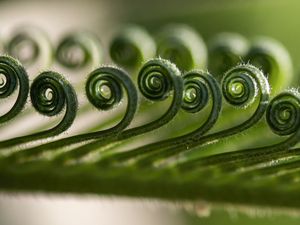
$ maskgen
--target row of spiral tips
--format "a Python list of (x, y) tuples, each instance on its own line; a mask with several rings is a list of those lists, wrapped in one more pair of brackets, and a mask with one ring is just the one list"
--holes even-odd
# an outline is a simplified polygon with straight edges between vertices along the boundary
[[(211, 39), (206, 45), (199, 33), (189, 26), (173, 24), (164, 28), (154, 38), (145, 29), (135, 25), (128, 26), (116, 33), (109, 46), (110, 58), (106, 56), (97, 36), (86, 32), (76, 32), (66, 35), (54, 49), (46, 34), (35, 28), (24, 29), (4, 43), (3, 53), (0, 57), (0, 100), (3, 107), (0, 117), (0, 181), (0, 188), (15, 190), (35, 190), (61, 192), (118, 194), (123, 195), (165, 197), (171, 199), (196, 199), (201, 197), (207, 200), (224, 201), (243, 203), (251, 197), (254, 203), (265, 205), (274, 204), (281, 206), (300, 206), (297, 201), (299, 182), (298, 151), (297, 147), (300, 137), (300, 94), (297, 87), (291, 87), (294, 80), (291, 61), (288, 53), (282, 45), (272, 39), (260, 38), (251, 43), (238, 34), (222, 33)], [(46, 67), (38, 62), (40, 72), (33, 74), (27, 70), (46, 52), (48, 62)], [(20, 55), (20, 46), (25, 43), (32, 47), (28, 57)], [(225, 191), (234, 190), (235, 198), (230, 198), (226, 194), (216, 197), (215, 191), (221, 189)], [(288, 192), (286, 201), (279, 201), (271, 196), (283, 196)], [(76, 79), (65, 74), (73, 71), (79, 74)], [(39, 124), (37, 117), (43, 117), (44, 121)], [(60, 66), (52, 65), (53, 61), (59, 62)], [(91, 120), (90, 126), (83, 126)], [(70, 69), (64, 71), (61, 66)]]

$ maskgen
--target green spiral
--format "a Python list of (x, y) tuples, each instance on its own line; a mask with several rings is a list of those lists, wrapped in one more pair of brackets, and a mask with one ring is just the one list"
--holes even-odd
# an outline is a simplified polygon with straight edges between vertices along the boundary
[(19, 87), (19, 92), (16, 101), (11, 109), (5, 114), (0, 116), (0, 124), (4, 123), (10, 120), (20, 113), (26, 103), (28, 97), (29, 89), (29, 82), (27, 73), (23, 66), (19, 62), (13, 58), (9, 56), (0, 56), (0, 99), (6, 98), (13, 94)]
[[(124, 89), (127, 96), (127, 106), (125, 114), (121, 121), (113, 127), (104, 130), (72, 136), (27, 149), (21, 153), (22, 156), (31, 156), (46, 151), (64, 147), (71, 146), (72, 144), (83, 143), (89, 140), (98, 140), (100, 143), (111, 138), (116, 138), (122, 130), (124, 130), (132, 121), (136, 113), (138, 105), (138, 96), (137, 91), (128, 73), (121, 69), (111, 66), (103, 66), (89, 73), (86, 85), (86, 94), (90, 102), (99, 110), (107, 110), (117, 105), (124, 97)], [(66, 159), (72, 156), (75, 157), (76, 155), (83, 154), (82, 151), (74, 151), (76, 150), (60, 155), (58, 160)], [(21, 154), (18, 153), (12, 156), (17, 158)]]
[(209, 42), (208, 47), (208, 68), (211, 73), (216, 77), (218, 81), (222, 81), (223, 74), (231, 68), (237, 65), (242, 62), (244, 58), (247, 53), (249, 46), (248, 42), (242, 35), (234, 33), (219, 33)]
[(225, 73), (221, 85), (224, 98), (227, 102), (235, 107), (239, 107), (244, 108), (250, 106), (259, 95), (258, 105), (255, 111), (249, 119), (233, 127), (214, 133), (203, 136), (194, 136), (188, 146), (184, 145), (173, 147), (147, 155), (138, 162), (141, 165), (148, 165), (160, 159), (163, 159), (183, 151), (189, 150), (196, 147), (201, 151), (201, 146), (217, 142), (221, 139), (240, 133), (248, 129), (257, 123), (263, 116), (267, 108), (269, 101), (270, 88), (267, 80), (262, 72), (254, 66), (247, 64), (242, 64), (234, 67)]
[(195, 70), (185, 73), (183, 77), (184, 83), (184, 93), (183, 98), (182, 109), (188, 112), (192, 113), (196, 113), (200, 112), (203, 108), (207, 106), (210, 101), (212, 102), (212, 106), (208, 117), (204, 123), (200, 125), (197, 129), (191, 132), (178, 137), (172, 138), (165, 140), (153, 143), (134, 149), (125, 152), (114, 154), (106, 158), (102, 159), (99, 163), (104, 164), (113, 161), (118, 161), (131, 159), (135, 157), (139, 157), (146, 153), (156, 151), (160, 151), (165, 148), (176, 148), (179, 146), (188, 146), (192, 142), (195, 137), (199, 138), (210, 130), (216, 122), (219, 116), (221, 110), (222, 102), (222, 98), (221, 91), (217, 82), (209, 73), (198, 70)]
[(203, 76), (211, 76), (208, 74), (203, 73), (205, 72), (199, 71), (193, 71), (188, 73), (187, 73), (183, 76), (184, 84), (184, 93), (183, 102), (181, 107), (186, 111), (192, 113), (196, 113), (200, 111), (208, 104), (209, 98), (209, 92), (208, 88), (203, 80), (199, 79)]
[(128, 100), (127, 107), (125, 115), (119, 124), (112, 128), (111, 128), (109, 133), (114, 134), (110, 131), (114, 131), (115, 134), (126, 128), (130, 124), (134, 117), (137, 110), (138, 104), (138, 96), (137, 91), (132, 81), (127, 73), (121, 69), (110, 66), (104, 66), (95, 70), (90, 74), (88, 79), (86, 83), (86, 93), (89, 100), (95, 107), (102, 110), (106, 110), (110, 109), (120, 103), (120, 102), (124, 97), (123, 88), (125, 89), (127, 96)]
[(235, 69), (232, 73), (231, 71), (226, 74), (225, 75), (222, 81), (222, 89), (223, 95), (227, 102), (232, 105), (235, 106), (245, 108), (252, 104), (257, 96), (258, 90), (257, 84), (253, 77), (249, 75), (248, 71), (247, 71), (242, 68), (243, 69)]
[(268, 124), (274, 133), (281, 135), (289, 135), (293, 133), (297, 130), (300, 125), (300, 109), (299, 92), (283, 92), (272, 99), (270, 103), (266, 112), (266, 119)]
[(282, 44), (275, 40), (268, 38), (263, 37), (255, 39), (250, 48), (248, 54), (247, 52), (246, 60), (252, 64), (263, 70), (264, 73), (268, 79), (269, 83), (272, 88), (272, 92), (274, 95), (278, 93), (288, 87), (291, 83), (293, 79), (293, 68), (292, 61), (288, 52)]
[(29, 67), (30, 66), (37, 65), (41, 69), (42, 67), (46, 68), (50, 66), (53, 60), (53, 48), (47, 35), (44, 31), (36, 27), (28, 26), (23, 27), (18, 27), (9, 40), (6, 45), (6, 50), (8, 54), (21, 61), (22, 64)]
[(232, 68), (226, 72), (222, 80), (221, 87), (223, 96), (227, 102), (231, 105), (235, 107), (243, 108), (247, 108), (255, 102), (255, 99), (259, 99), (257, 108), (250, 118), (238, 125), (232, 128), (227, 129), (216, 134), (216, 136), (222, 136), (224, 137), (233, 135), (243, 131), (251, 127), (255, 124), (261, 119), (265, 112), (267, 108), (269, 102), (270, 88), (269, 84), (262, 71), (256, 67), (252, 65), (248, 64), (242, 64)]
[(153, 61), (150, 61), (144, 65), (139, 73), (138, 78), (138, 85), (139, 89), (143, 96), (150, 100), (155, 101), (160, 101), (164, 100), (169, 96), (170, 92), (173, 87), (172, 81), (172, 77), (174, 73), (170, 73), (166, 68), (161, 66), (158, 62), (161, 62), (166, 63), (161, 60), (160, 61), (156, 60), (151, 60)]
[(48, 130), (25, 136), (19, 137), (14, 138), (0, 142), (0, 148), (5, 148), (11, 146), (46, 138), (54, 136), (59, 134), (63, 132), (69, 128), (73, 122), (75, 118), (77, 110), (77, 97), (75, 91), (71, 85), (61, 74), (50, 71), (42, 72), (38, 77), (34, 79), (30, 89), (30, 95), (32, 104), (37, 111), (43, 115), (51, 117), (51, 116), (55, 116), (62, 112), (63, 109), (66, 108), (64, 117), (61, 122), (54, 127)]
[(56, 60), (63, 66), (70, 69), (82, 69), (88, 66), (92, 67), (99, 64), (102, 60), (103, 51), (100, 42), (97, 37), (93, 34), (88, 32), (73, 32), (64, 36), (60, 41), (57, 47), (56, 52)]
[(127, 139), (127, 138), (145, 133), (151, 131), (160, 127), (166, 124), (171, 121), (180, 109), (182, 103), (183, 89), (183, 83), (182, 79), (181, 74), (175, 65), (167, 60), (156, 58), (148, 61), (143, 65), (139, 72), (138, 77), (138, 87), (143, 96), (149, 100), (154, 101), (161, 101), (172, 95), (172, 101), (167, 111), (158, 119), (144, 125), (127, 130), (121, 133), (119, 140)]
[(130, 69), (134, 69), (141, 65), (146, 61), (154, 57), (156, 49), (155, 43), (149, 33), (144, 29), (136, 25), (129, 25), (117, 33), (112, 39), (110, 46), (110, 55), (113, 61), (117, 64), (126, 68)]
[(206, 46), (200, 35), (192, 28), (186, 25), (174, 24), (163, 28), (161, 32), (158, 34), (157, 41), (157, 56), (167, 59), (176, 64), (179, 69), (183, 71), (188, 71), (192, 69), (205, 69), (207, 61), (207, 51)]

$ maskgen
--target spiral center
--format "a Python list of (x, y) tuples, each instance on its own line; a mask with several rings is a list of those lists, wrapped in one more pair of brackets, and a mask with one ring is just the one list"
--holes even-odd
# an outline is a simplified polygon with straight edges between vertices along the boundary
[(47, 101), (52, 101), (54, 97), (54, 95), (53, 90), (51, 88), (47, 88), (44, 92), (44, 96)]
[(287, 121), (291, 118), (291, 114), (290, 110), (286, 109), (282, 111), (281, 111), (279, 115), (281, 120), (283, 121)]
[(110, 87), (106, 85), (101, 85), (99, 88), (99, 92), (103, 98), (107, 99), (107, 100), (111, 98), (112, 97), (112, 93)]
[(85, 53), (83, 49), (79, 46), (75, 45), (73, 45), (69, 47), (65, 54), (66, 60), (67, 61), (72, 64), (75, 65), (80, 65), (84, 62), (85, 58)]
[(21, 62), (26, 63), (30, 62), (35, 59), (38, 53), (36, 52), (38, 51), (36, 45), (32, 40), (28, 39), (25, 39), (21, 40), (15, 45), (13, 51), (12, 49), (12, 54), (19, 59), (20, 59)]
[(244, 85), (242, 83), (236, 82), (238, 83), (234, 83), (230, 84), (230, 85), (229, 89), (231, 94), (235, 96), (242, 96), (244, 92)]
[(0, 73), (0, 88), (2, 88), (6, 85), (7, 81), (7, 80), (6, 76), (2, 73)]
[(196, 89), (194, 88), (188, 88), (185, 92), (185, 98), (184, 96), (185, 101), (190, 103), (194, 101), (196, 99), (197, 93)]
[(151, 87), (157, 89), (161, 87), (161, 82), (159, 78), (154, 76), (150, 78), (150, 83)]

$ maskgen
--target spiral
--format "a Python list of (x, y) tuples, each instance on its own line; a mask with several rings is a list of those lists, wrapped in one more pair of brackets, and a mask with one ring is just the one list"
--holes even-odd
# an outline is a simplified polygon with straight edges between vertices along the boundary
[(268, 83), (263, 74), (262, 71), (251, 65), (240, 65), (233, 68), (226, 72), (222, 80), (222, 85), (221, 83), (223, 95), (227, 102), (232, 105), (238, 107), (246, 108), (253, 103), (257, 95), (259, 90), (264, 93), (269, 93), (269, 86), (266, 84)]
[(123, 96), (122, 90), (121, 86), (117, 80), (108, 73), (105, 73), (104, 68), (102, 68), (98, 70), (93, 72), (89, 77), (86, 84), (86, 93), (89, 100), (96, 108), (104, 110), (107, 110), (111, 108), (120, 102)]
[(273, 98), (268, 107), (266, 113), (266, 119), (268, 124), (272, 131), (278, 135), (289, 135), (295, 132), (299, 128), (300, 124), (300, 104), (299, 93), (298, 95), (294, 92), (286, 92), (281, 93), (274, 98)]
[[(111, 66), (104, 66), (97, 69), (90, 73), (88, 79), (86, 83), (86, 93), (89, 100), (95, 107), (102, 110), (106, 110), (110, 109), (116, 105), (120, 103), (123, 98), (123, 88), (125, 89), (127, 96), (128, 100), (127, 107), (125, 115), (122, 120), (117, 126), (112, 129), (115, 132), (119, 132), (127, 127), (132, 121), (137, 109), (138, 101), (138, 96), (137, 91), (133, 83), (128, 74), (124, 71), (118, 68)], [(120, 127), (117, 130), (116, 127)]]
[(261, 37), (255, 39), (252, 44), (246, 56), (246, 60), (262, 70), (268, 79), (269, 83), (272, 88), (272, 94), (275, 95), (286, 88), (290, 85), (293, 79), (293, 67), (291, 58), (289, 53), (283, 45), (277, 41), (270, 38)]
[(9, 56), (0, 56), (0, 99), (2, 99), (11, 96), (19, 85), (19, 93), (16, 101), (10, 111), (0, 116), (0, 124), (1, 124), (13, 118), (23, 109), (28, 97), (29, 89), (29, 82), (27, 73), (23, 66), (19, 62), (13, 58)]
[(207, 86), (200, 79), (194, 78), (198, 76), (192, 73), (188, 73), (183, 76), (184, 84), (184, 93), (183, 102), (181, 107), (186, 111), (191, 113), (195, 113), (198, 112), (204, 108), (207, 104), (209, 100), (209, 91)]
[(130, 69), (135, 69), (145, 61), (155, 56), (156, 47), (153, 39), (148, 32), (144, 29), (136, 25), (129, 25), (116, 34), (113, 38), (110, 44), (110, 55), (113, 61), (117, 64), (123, 67)]
[(183, 137), (188, 139), (189, 143), (192, 139), (192, 143), (195, 139), (197, 141), (202, 135), (206, 133), (214, 126), (218, 119), (222, 108), (222, 96), (221, 91), (219, 85), (217, 81), (210, 73), (199, 70), (193, 70), (183, 75), (185, 92), (182, 108), (188, 112), (193, 113), (199, 112), (207, 106), (211, 101), (212, 105), (209, 115), (206, 120), (200, 127), (193, 131), (183, 136)]
[(220, 83), (225, 72), (231, 68), (239, 64), (244, 58), (247, 53), (249, 46), (248, 42), (242, 35), (234, 33), (219, 33), (213, 38), (209, 41), (208, 48), (208, 69), (217, 79)]
[(183, 71), (188, 71), (192, 69), (203, 69), (206, 67), (207, 59), (207, 51), (206, 46), (200, 35), (192, 28), (186, 25), (175, 24), (173, 25), (169, 25), (163, 29), (158, 35), (157, 40), (157, 50), (156, 55), (165, 59), (167, 59), (176, 64), (179, 69)]
[(31, 86), (30, 96), (31, 98), (32, 104), (37, 111), (42, 114), (46, 116), (52, 116), (56, 115), (60, 113), (64, 107), (66, 97), (62, 86), (65, 84), (60, 83), (58, 79), (60, 75), (53, 73), (41, 73), (37, 79), (35, 79)]
[(35, 65), (38, 65), (39, 69), (46, 68), (50, 66), (53, 60), (53, 49), (49, 39), (46, 33), (42, 30), (36, 27), (30, 26), (25, 26), (23, 27), (17, 27), (16, 31), (12, 35), (11, 39), (7, 42), (6, 49), (7, 53), (21, 61), (21, 63), (28, 67)]
[(63, 37), (59, 43), (56, 50), (56, 60), (63, 66), (70, 69), (82, 69), (88, 66), (92, 67), (99, 64), (102, 60), (103, 51), (99, 40), (94, 34), (86, 32), (72, 32)]
[[(166, 99), (172, 89), (172, 82), (171, 82), (173, 74), (180, 74), (178, 70), (166, 61), (162, 60), (150, 60), (143, 66), (139, 73), (138, 78), (138, 87), (141, 92), (147, 99), (151, 100), (156, 101), (156, 100), (161, 101)], [(169, 68), (164, 66), (164, 63), (171, 66)], [(174, 70), (171, 73), (170, 70)]]
[(13, 146), (29, 142), (54, 136), (59, 134), (68, 129), (74, 121), (78, 107), (77, 98), (75, 91), (71, 85), (61, 74), (51, 71), (43, 72), (36, 77), (33, 82), (30, 89), (30, 95), (32, 104), (35, 109), (41, 114), (47, 116), (55, 116), (62, 112), (63, 109), (66, 108), (64, 117), (59, 124), (54, 127), (47, 130), (32, 134), (24, 136), (14, 138), (6, 140), (0, 142), (0, 148), (5, 148), (9, 146)]

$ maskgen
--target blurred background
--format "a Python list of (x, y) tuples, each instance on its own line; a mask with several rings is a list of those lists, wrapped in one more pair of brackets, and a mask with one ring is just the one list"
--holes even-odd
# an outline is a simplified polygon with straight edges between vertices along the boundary
[[(238, 33), (250, 40), (254, 37), (265, 35), (276, 39), (282, 43), (290, 53), (293, 62), (294, 76), (294, 86), (298, 85), (300, 53), (300, 34), (298, 30), (300, 26), (299, 14), (300, 4), (299, 0), (254, 0), (250, 1), (240, 0), (191, 0), (187, 1), (171, 0), (154, 0), (150, 1), (130, 0), (92, 1), (94, 0), (62, 1), (0, 0), (0, 39), (5, 41), (9, 39), (11, 35), (26, 26), (36, 26), (45, 31), (51, 42), (56, 44), (61, 37), (71, 30), (84, 30), (91, 31), (99, 37), (103, 47), (104, 63), (111, 63), (108, 46), (113, 35), (126, 24), (139, 24), (155, 36), (161, 28), (170, 23), (182, 23), (190, 25), (198, 31), (206, 42), (220, 32), (231, 32)], [(170, 224), (174, 225), (189, 224), (299, 224), (298, 213), (286, 213), (282, 211), (273, 211), (257, 209), (245, 210), (205, 204), (200, 204), (200, 208), (192, 204), (192, 207), (184, 207), (182, 203), (166, 203), (158, 201), (107, 198), (96, 196), (66, 196), (38, 194), (12, 194), (0, 193), (0, 224), (9, 225), (29, 224), (33, 225), (88, 224), (129, 224), (133, 225), (137, 224)], [(77, 69), (72, 71), (59, 68), (54, 68), (62, 71), (74, 84), (78, 78), (74, 78), (74, 74), (81, 74)], [(31, 74), (36, 74), (43, 69), (38, 66), (29, 67)], [(11, 133), (7, 132), (4, 136), (9, 137), (16, 129), (12, 126)], [(19, 130), (20, 134), (25, 131)]]

